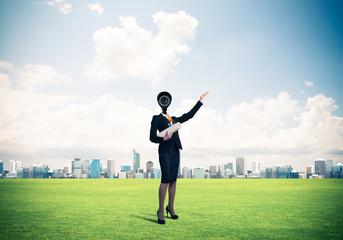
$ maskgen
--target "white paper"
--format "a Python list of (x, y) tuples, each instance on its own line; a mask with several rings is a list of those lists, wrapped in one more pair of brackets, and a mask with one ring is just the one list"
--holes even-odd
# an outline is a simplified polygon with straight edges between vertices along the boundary
[(172, 134), (180, 129), (182, 125), (180, 124), (182, 123), (178, 122), (173, 125), (169, 127), (161, 132), (158, 133), (157, 136), (162, 137), (164, 137), (167, 131), (168, 131), (168, 135)]

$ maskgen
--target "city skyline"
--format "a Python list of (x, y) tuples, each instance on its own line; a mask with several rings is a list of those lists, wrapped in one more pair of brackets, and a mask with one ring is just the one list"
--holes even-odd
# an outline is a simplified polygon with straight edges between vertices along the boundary
[(132, 159), (130, 150), (134, 148), (141, 154), (141, 162), (151, 161), (158, 163), (157, 145), (151, 143), (148, 138), (152, 116), (161, 112), (156, 101), (157, 93), (166, 90), (172, 94), (174, 100), (168, 110), (170, 115), (178, 116), (190, 110), (202, 93), (210, 90), (202, 108), (191, 121), (184, 124), (179, 133), (184, 149), (181, 153), (181, 164), (190, 168), (206, 167), (212, 164), (220, 165), (244, 156), (255, 161), (264, 161), (266, 165), (289, 164), (298, 169), (305, 169), (315, 158), (332, 159), (337, 162), (343, 161), (343, 84), (341, 80), (343, 55), (343, 5), (341, 1), (302, 0), (278, 1), (208, 1), (200, 4), (195, 0), (164, 2), (155, 0), (147, 1), (104, 1), (48, 0), (26, 1), (17, 0), (13, 1), (0, 1), (0, 26), (2, 33), (0, 41), (0, 157), (7, 168), (11, 159), (22, 162), (23, 166), (42, 161), (53, 168), (66, 165), (76, 156), (83, 159), (112, 159), (116, 161), (117, 167)]
[[(236, 157), (236, 164), (229, 162), (223, 165), (214, 165), (208, 166), (208, 169), (204, 168), (196, 168), (180, 167), (181, 175), (178, 175), (178, 178), (252, 178), (343, 178), (343, 163), (334, 164), (332, 159), (318, 159), (314, 160), (314, 164), (306, 167), (303, 171), (294, 169), (290, 164), (278, 164), (271, 167), (265, 166), (263, 160), (262, 162), (254, 160), (250, 161), (251, 167), (248, 167), (248, 161), (246, 157)], [(53, 175), (58, 174), (54, 178), (64, 177), (81, 178), (102, 178), (106, 175), (106, 178), (161, 178), (161, 169), (153, 167), (153, 161), (146, 162), (145, 172), (138, 162), (136, 156), (140, 154), (133, 149), (133, 158), (132, 165), (121, 165), (119, 173), (115, 172), (115, 160), (107, 160), (107, 165), (105, 169), (101, 163), (101, 159), (95, 158), (90, 162), (90, 160), (83, 160), (80, 158), (74, 158), (71, 162), (71, 169), (67, 166), (53, 170), (44, 164), (32, 165), (29, 168), (22, 166), (21, 161), (10, 160), (10, 167), (7, 171), (3, 166), (3, 161), (0, 160), (0, 170), (1, 177), (19, 178), (37, 178), (32, 175), (41, 174), (39, 178), (49, 178)], [(39, 171), (37, 174), (31, 171)], [(39, 170), (31, 170), (34, 168)]]

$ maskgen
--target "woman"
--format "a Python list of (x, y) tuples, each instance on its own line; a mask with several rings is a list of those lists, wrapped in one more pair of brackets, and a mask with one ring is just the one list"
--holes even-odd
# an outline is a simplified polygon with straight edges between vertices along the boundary
[(192, 118), (203, 104), (203, 101), (209, 91), (205, 92), (207, 93), (201, 95), (200, 99), (192, 109), (188, 113), (184, 114), (180, 117), (170, 117), (167, 111), (167, 109), (171, 102), (172, 98), (168, 92), (162, 92), (158, 95), (157, 100), (162, 109), (162, 113), (158, 115), (154, 115), (151, 123), (150, 136), (150, 142), (159, 143), (159, 158), (162, 174), (161, 183), (159, 189), (159, 210), (157, 211), (158, 221), (159, 224), (165, 224), (164, 215), (164, 202), (168, 185), (169, 187), (169, 201), (166, 208), (167, 216), (169, 212), (172, 219), (178, 219), (178, 217), (175, 213), (174, 208), (174, 203), (176, 188), (176, 182), (180, 159), (179, 151), (182, 147), (178, 132), (171, 134), (166, 133), (164, 137), (157, 136), (157, 130), (160, 132), (172, 125), (178, 122), (182, 123), (187, 121)]

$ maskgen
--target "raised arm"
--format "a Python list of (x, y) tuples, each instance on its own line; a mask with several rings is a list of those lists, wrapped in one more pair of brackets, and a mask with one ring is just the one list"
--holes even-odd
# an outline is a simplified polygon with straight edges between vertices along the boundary
[(177, 117), (173, 119), (175, 120), (173, 121), (182, 123), (187, 121), (193, 117), (203, 104), (202, 102), (209, 92), (208, 90), (206, 93), (201, 95), (200, 98), (200, 99), (196, 104), (189, 112), (184, 114), (180, 117)]

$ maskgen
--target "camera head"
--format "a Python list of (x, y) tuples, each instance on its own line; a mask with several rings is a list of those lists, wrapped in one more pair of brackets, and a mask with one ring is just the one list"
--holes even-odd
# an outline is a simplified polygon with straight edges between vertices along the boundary
[(163, 113), (166, 114), (167, 110), (167, 109), (171, 103), (172, 99), (172, 98), (171, 94), (165, 91), (164, 91), (160, 93), (159, 93), (157, 97), (157, 100), (159, 105), (162, 109)]

